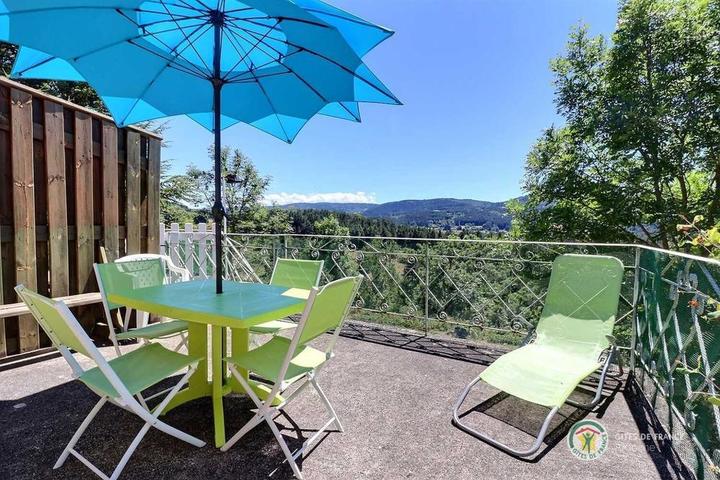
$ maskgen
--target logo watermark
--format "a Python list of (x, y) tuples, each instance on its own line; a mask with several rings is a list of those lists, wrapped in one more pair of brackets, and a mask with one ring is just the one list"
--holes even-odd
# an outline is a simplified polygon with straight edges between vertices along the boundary
[(599, 458), (607, 450), (609, 439), (607, 431), (601, 423), (591, 420), (583, 420), (574, 424), (568, 435), (568, 443), (571, 453), (581, 460), (589, 461)]

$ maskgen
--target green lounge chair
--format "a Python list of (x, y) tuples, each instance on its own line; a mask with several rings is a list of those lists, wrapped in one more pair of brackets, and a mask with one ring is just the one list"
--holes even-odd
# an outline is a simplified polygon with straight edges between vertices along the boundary
[[(537, 328), (527, 344), (500, 357), (467, 386), (453, 408), (453, 423), (471, 435), (515, 456), (528, 457), (536, 453), (540, 447), (553, 417), (564, 403), (583, 408), (591, 409), (599, 403), (606, 375), (617, 349), (612, 334), (617, 312), (623, 275), (623, 264), (615, 257), (583, 255), (563, 255), (556, 258), (553, 264), (546, 300)], [(526, 450), (516, 450), (489, 437), (460, 421), (459, 410), (473, 386), (481, 380), (515, 397), (549, 408), (549, 412), (532, 446)], [(595, 396), (589, 404), (579, 404), (567, 398), (585, 377), (602, 368)]]
[[(142, 339), (145, 343), (153, 339), (164, 338), (180, 335), (182, 339), (175, 350), (178, 351), (186, 342), (185, 333), (188, 327), (187, 322), (182, 320), (173, 320), (155, 323), (147, 324), (149, 316), (144, 312), (137, 312), (138, 320), (138, 328), (128, 329), (131, 316), (132, 309), (126, 308), (125, 319), (122, 326), (122, 332), (116, 333), (111, 311), (124, 306), (112, 303), (108, 299), (108, 295), (114, 292), (125, 290), (129, 288), (139, 288), (162, 285), (168, 282), (167, 271), (167, 266), (162, 257), (148, 258), (143, 254), (144, 259), (130, 258), (119, 259), (114, 263), (94, 264), (95, 271), (102, 298), (105, 315), (107, 320), (110, 339), (114, 346), (118, 355), (120, 355), (119, 341), (134, 338)], [(182, 274), (183, 279), (190, 277)]]
[[(184, 355), (171, 351), (156, 343), (144, 346), (107, 362), (64, 303), (46, 298), (19, 285), (15, 289), (19, 296), (26, 304), (35, 318), (72, 369), (74, 376), (101, 397), (71, 439), (54, 465), (54, 469), (60, 468), (71, 454), (101, 478), (113, 480), (117, 479), (133, 453), (150, 428), (155, 428), (176, 438), (198, 447), (203, 447), (206, 443), (159, 420), (159, 415), (195, 371), (198, 363), (203, 358)], [(145, 422), (109, 477), (77, 451), (74, 447), (95, 416), (108, 401), (138, 416)], [(182, 370), (186, 370), (182, 377), (154, 409), (150, 410), (143, 399), (141, 392)], [(72, 354), (71, 349), (95, 363), (95, 368), (84, 369)]]
[[(321, 289), (313, 288), (293, 337), (274, 336), (270, 341), (248, 352), (229, 357), (226, 361), (232, 374), (242, 385), (258, 408), (254, 416), (220, 450), (226, 451), (251, 430), (264, 421), (269, 425), (296, 477), (301, 480), (302, 475), (295, 461), (333, 423), (342, 433), (343, 429), (335, 411), (317, 381), (317, 373), (333, 356), (333, 349), (345, 318), (360, 285), (362, 276), (346, 278), (329, 283)], [(291, 452), (274, 422), (275, 417), (309, 385), (314, 387), (331, 418), (318, 430), (295, 452)], [(246, 370), (270, 383), (270, 392), (263, 403), (237, 369)], [(324, 351), (313, 348), (307, 344), (331, 329), (333, 333)], [(279, 405), (271, 405), (276, 396), (291, 386), (296, 384), (296, 389)]]
[[(320, 277), (323, 267), (323, 261), (302, 260), (277, 258), (269, 284), (273, 285), (308, 290), (319, 285)], [(294, 322), (287, 320), (273, 320), (251, 327), (250, 332), (258, 334), (275, 334), (283, 330), (291, 329), (297, 327)]]

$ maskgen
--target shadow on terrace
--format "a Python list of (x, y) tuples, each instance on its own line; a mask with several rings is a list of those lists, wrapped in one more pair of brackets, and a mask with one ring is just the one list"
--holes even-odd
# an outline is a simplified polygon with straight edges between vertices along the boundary
[[(499, 353), (460, 343), (362, 324), (350, 324), (336, 348), (337, 358), (322, 374), (325, 389), (342, 419), (347, 432), (330, 431), (300, 464), (306, 479), (362, 478), (377, 479), (418, 478), (547, 478), (560, 475), (567, 478), (637, 478), (635, 472), (642, 471), (644, 478), (693, 478), (665, 444), (655, 444), (651, 437), (663, 438), (645, 404), (623, 386), (624, 378), (614, 377), (607, 383), (606, 400), (591, 414), (566, 405), (560, 412), (538, 457), (531, 462), (517, 460), (461, 432), (450, 424), (451, 407), (461, 387)], [(73, 382), (61, 357), (3, 372), (0, 409), (3, 449), (2, 478), (24, 479), (39, 478), (75, 479), (90, 476), (85, 466), (73, 459), (54, 472), (52, 466), (71, 434), (97, 400), (80, 382)], [(292, 478), (292, 473), (269, 429), (260, 427), (226, 454), (208, 446), (199, 450), (153, 430), (148, 434), (124, 471), (123, 478)], [(529, 443), (547, 412), (531, 404), (507, 397), (489, 388), (479, 388), (477, 398), (467, 401), (469, 421), (510, 442)], [(116, 407), (102, 411), (78, 446), (100, 469), (111, 470), (143, 422)], [(605, 455), (592, 463), (578, 460), (568, 450), (565, 438), (571, 425), (586, 416), (600, 420), (611, 434), (611, 446)], [(310, 436), (323, 413), (317, 397), (308, 395), (290, 407), (287, 415), (277, 420), (291, 449)], [(181, 406), (168, 414), (167, 422), (202, 439), (212, 440), (212, 410), (209, 398)], [(247, 397), (231, 396), (225, 399), (227, 429), (233, 432), (250, 418), (252, 405)], [(589, 395), (578, 389), (572, 398), (579, 399)], [(109, 346), (103, 353), (112, 356)]]

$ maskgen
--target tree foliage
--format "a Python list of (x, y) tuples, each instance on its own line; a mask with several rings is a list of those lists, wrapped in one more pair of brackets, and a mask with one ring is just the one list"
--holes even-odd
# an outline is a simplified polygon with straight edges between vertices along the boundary
[(702, 215), (710, 222), (718, 221), (720, 211), (720, 2), (701, 0), (626, 0), (620, 7), (618, 23), (610, 47), (602, 37), (591, 37), (585, 27), (577, 27), (571, 34), (565, 54), (552, 62), (557, 111), (566, 120), (562, 127), (551, 126), (543, 133), (528, 155), (524, 185), (528, 193), (528, 203), (510, 205), (516, 217), (512, 232), (530, 239), (602, 241), (625, 241), (639, 239), (650, 244), (677, 248), (683, 240), (674, 226), (683, 219)]

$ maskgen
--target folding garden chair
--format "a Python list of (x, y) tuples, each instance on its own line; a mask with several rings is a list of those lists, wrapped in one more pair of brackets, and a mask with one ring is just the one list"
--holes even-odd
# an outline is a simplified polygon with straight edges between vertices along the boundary
[[(162, 255), (154, 258), (135, 259), (148, 256), (144, 254), (140, 256), (124, 257), (114, 263), (94, 264), (95, 271), (103, 302), (103, 306), (108, 325), (109, 336), (118, 354), (122, 354), (118, 345), (120, 340), (135, 338), (141, 339), (146, 343), (153, 339), (165, 338), (180, 335), (182, 339), (175, 350), (178, 351), (186, 342), (185, 333), (188, 327), (187, 321), (179, 320), (170, 320), (147, 325), (149, 315), (145, 312), (137, 312), (138, 328), (129, 329), (132, 309), (126, 308), (124, 321), (121, 327), (123, 332), (117, 333), (114, 327), (112, 311), (124, 306), (110, 302), (107, 298), (109, 294), (130, 288), (140, 288), (161, 285), (168, 283), (168, 277), (165, 270), (171, 266), (165, 262)], [(173, 266), (179, 273), (182, 279), (189, 279), (189, 273)]]
[[(323, 267), (323, 261), (302, 260), (277, 258), (269, 284), (273, 285), (308, 290), (319, 285), (321, 275)], [(291, 329), (297, 327), (294, 322), (287, 320), (273, 320), (251, 327), (250, 332), (258, 334), (275, 334), (283, 330)]]
[[(102, 398), (97, 403), (72, 437), (55, 464), (54, 469), (60, 468), (71, 454), (101, 478), (113, 480), (118, 478), (129, 459), (149, 429), (153, 427), (174, 437), (198, 447), (205, 446), (204, 442), (159, 420), (159, 415), (195, 371), (201, 358), (185, 355), (170, 351), (159, 344), (146, 345), (107, 362), (64, 303), (46, 298), (19, 285), (15, 289), (71, 368), (74, 376)], [(105, 474), (74, 448), (76, 444), (95, 416), (108, 401), (140, 417), (145, 423), (135, 437), (110, 476)], [(184, 369), (188, 370), (153, 410), (149, 409), (145, 403), (135, 398), (145, 389)], [(85, 371), (72, 354), (71, 349), (93, 361), (96, 366)]]
[[(313, 287), (302, 316), (292, 338), (275, 336), (261, 347), (225, 359), (232, 374), (242, 385), (258, 408), (254, 416), (220, 449), (225, 452), (257, 425), (264, 421), (269, 425), (296, 477), (301, 479), (302, 475), (295, 461), (330, 425), (335, 424), (338, 430), (343, 431), (343, 427), (327, 397), (317, 382), (318, 371), (333, 357), (333, 349), (345, 318), (360, 285), (362, 276), (346, 278), (332, 282), (320, 289)], [(296, 451), (292, 453), (274, 422), (275, 417), (309, 385), (315, 388), (331, 418)], [(270, 383), (270, 394), (262, 402), (237, 368), (246, 370)], [(307, 344), (329, 330), (335, 331), (323, 352)], [(292, 385), (297, 385), (296, 389), (277, 406), (271, 405), (276, 396)]]
[[(554, 260), (545, 304), (537, 327), (525, 345), (500, 357), (468, 385), (457, 400), (453, 410), (453, 423), (462, 430), (514, 456), (529, 457), (539, 450), (553, 417), (564, 403), (583, 408), (591, 409), (599, 403), (606, 375), (616, 352), (615, 342), (612, 333), (617, 312), (623, 275), (623, 265), (617, 258), (606, 256), (578, 255), (561, 255)], [(550, 409), (532, 446), (525, 450), (516, 450), (485, 435), (461, 421), (459, 410), (471, 390), (480, 380), (511, 395)], [(598, 369), (602, 369), (594, 398), (588, 404), (580, 404), (567, 398), (583, 380)]]

